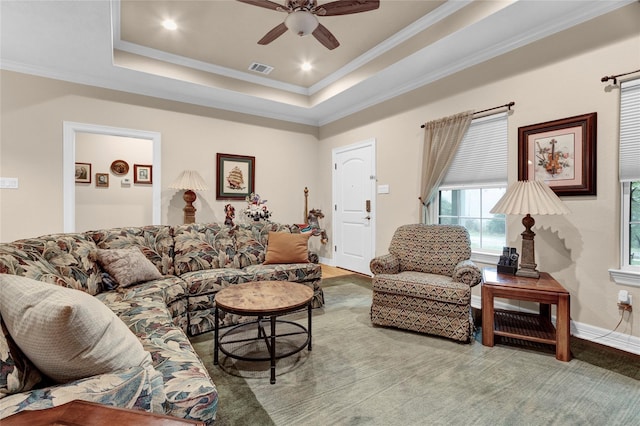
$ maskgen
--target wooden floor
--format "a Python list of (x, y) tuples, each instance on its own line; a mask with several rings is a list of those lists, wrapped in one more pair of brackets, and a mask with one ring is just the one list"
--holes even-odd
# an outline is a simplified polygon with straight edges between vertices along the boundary
[(325, 278), (330, 278), (335, 277), (352, 274), (357, 273), (352, 271), (344, 269), (323, 264), (321, 264), (322, 270), (322, 277)]

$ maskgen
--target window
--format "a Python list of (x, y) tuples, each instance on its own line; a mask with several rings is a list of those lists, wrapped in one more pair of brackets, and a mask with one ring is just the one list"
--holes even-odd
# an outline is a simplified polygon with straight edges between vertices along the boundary
[(627, 219), (623, 219), (623, 254), (624, 258), (623, 266), (637, 267), (640, 273), (640, 181), (623, 182), (623, 214)]
[(503, 113), (480, 118), (473, 120), (466, 134), (462, 140), (455, 156), (439, 189), (438, 212), (438, 224), (458, 224), (466, 227), (471, 237), (472, 250), (479, 251), (501, 252), (506, 240), (505, 215), (496, 215), (489, 212), (506, 191), (507, 181), (507, 114)]
[(465, 226), (470, 233), (472, 249), (480, 249), (492, 251), (501, 251), (505, 243), (506, 228), (504, 215), (495, 215), (488, 212), (505, 193), (505, 187), (499, 188), (485, 188), (441, 190), (439, 200), (439, 224), (453, 224)]
[(621, 83), (620, 108), (620, 139), (619, 162), (619, 177), (621, 185), (621, 260), (620, 270), (609, 270), (612, 276), (616, 282), (620, 284), (640, 286), (640, 132), (640, 79)]

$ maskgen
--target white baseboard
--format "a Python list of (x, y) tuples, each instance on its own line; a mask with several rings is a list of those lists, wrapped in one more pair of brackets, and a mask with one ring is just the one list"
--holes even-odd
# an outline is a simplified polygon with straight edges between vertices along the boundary
[(329, 258), (319, 257), (319, 263), (324, 264), (330, 266), (335, 266), (335, 264), (333, 260), (333, 258)]
[[(640, 338), (626, 334), (615, 332), (605, 329), (587, 324), (576, 322), (571, 320), (571, 334), (576, 337), (589, 341), (618, 349), (635, 354), (640, 355)], [(514, 310), (525, 312), (535, 312), (530, 310), (499, 301), (495, 301), (494, 304), (495, 308)], [(471, 304), (473, 308), (481, 309), (481, 296), (472, 295)], [(552, 317), (552, 321), (555, 325), (555, 317)]]

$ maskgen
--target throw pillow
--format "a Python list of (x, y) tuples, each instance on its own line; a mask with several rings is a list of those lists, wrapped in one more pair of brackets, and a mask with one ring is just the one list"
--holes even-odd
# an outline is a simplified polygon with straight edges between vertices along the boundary
[(98, 249), (97, 254), (98, 262), (121, 287), (126, 287), (141, 282), (162, 278), (162, 276), (154, 264), (153, 264), (137, 247), (125, 249)]
[(34, 280), (20, 276), (0, 274), (0, 312), (11, 337), (23, 352), (41, 372), (57, 382), (65, 382), (136, 366), (146, 366), (151, 364), (150, 354), (144, 350), (141, 343), (123, 322), (99, 300), (84, 292)]
[(308, 252), (308, 243), (311, 233), (304, 233), (294, 234), (286, 232), (269, 232), (266, 254), (264, 264), (278, 264), (301, 263), (309, 263)]

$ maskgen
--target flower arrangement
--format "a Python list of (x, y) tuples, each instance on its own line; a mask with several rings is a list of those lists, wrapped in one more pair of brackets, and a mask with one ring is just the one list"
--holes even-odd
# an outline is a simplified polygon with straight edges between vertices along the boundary
[(267, 220), (271, 215), (271, 213), (266, 205), (267, 200), (262, 200), (258, 193), (252, 193), (246, 197), (247, 207), (244, 211), (244, 214), (255, 221), (258, 221), (262, 219)]

